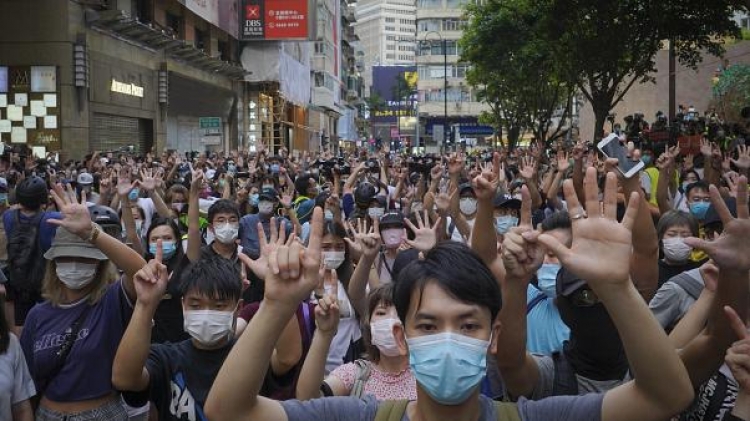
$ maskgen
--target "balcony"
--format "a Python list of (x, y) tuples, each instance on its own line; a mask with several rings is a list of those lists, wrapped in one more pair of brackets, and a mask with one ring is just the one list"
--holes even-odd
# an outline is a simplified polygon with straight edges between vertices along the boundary
[(313, 89), (311, 101), (314, 106), (322, 108), (328, 110), (337, 111), (337, 108), (334, 102), (334, 96), (332, 91), (327, 88), (323, 86), (315, 86)]
[(103, 32), (112, 34), (131, 43), (153, 51), (162, 51), (169, 57), (205, 71), (216, 73), (235, 79), (240, 79), (250, 73), (237, 63), (233, 63), (208, 55), (201, 49), (196, 48), (193, 44), (177, 38), (170, 28), (161, 28), (153, 22), (147, 24), (129, 16), (123, 10), (107, 10), (99, 11), (87, 8), (85, 16), (87, 24), (94, 28)]

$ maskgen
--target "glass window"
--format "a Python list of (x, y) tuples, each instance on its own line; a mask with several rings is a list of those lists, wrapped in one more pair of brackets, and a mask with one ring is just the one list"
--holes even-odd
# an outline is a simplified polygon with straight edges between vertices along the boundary
[(421, 8), (426, 9), (430, 9), (441, 8), (442, 6), (442, 0), (418, 0), (418, 7)]

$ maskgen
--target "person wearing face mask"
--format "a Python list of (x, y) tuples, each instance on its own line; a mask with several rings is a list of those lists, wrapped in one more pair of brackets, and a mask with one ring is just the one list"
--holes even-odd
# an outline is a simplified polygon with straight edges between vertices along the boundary
[[(162, 253), (158, 253), (136, 276), (134, 281), (144, 286), (139, 291), (133, 316), (118, 349), (113, 366), (113, 384), (120, 390), (127, 391), (126, 400), (133, 397), (133, 392), (147, 392), (161, 420), (173, 421), (195, 419), (202, 419), (203, 405), (216, 375), (235, 341), (235, 322), (241, 295), (240, 275), (234, 266), (225, 259), (215, 257), (189, 267), (183, 274), (179, 285), (185, 332), (189, 335), (187, 339), (178, 342), (157, 344), (152, 342), (150, 321), (155, 315), (170, 282), (168, 268), (161, 261)], [(267, 383), (279, 382), (287, 373), (286, 369), (278, 369), (279, 365), (273, 360), (267, 378)]]
[(306, 173), (298, 176), (294, 183), (295, 189), (297, 193), (297, 197), (294, 201), (293, 206), (300, 224), (303, 224), (308, 221), (312, 215), (313, 210), (315, 206), (314, 198), (319, 194), (319, 187), (315, 178), (312, 174)]
[[(562, 321), (555, 301), (557, 297), (556, 285), (557, 275), (561, 268), (559, 260), (552, 252), (546, 251), (542, 265), (537, 270), (534, 278), (527, 288), (527, 350), (534, 354), (550, 355), (561, 350), (564, 342), (569, 338), (570, 330)], [(570, 243), (570, 234), (571, 222), (567, 212), (559, 211), (548, 216), (541, 224), (541, 231), (557, 238), (564, 243)]]
[(403, 216), (399, 211), (393, 211), (384, 215), (380, 218), (379, 227), (383, 248), (376, 263), (376, 269), (381, 283), (388, 283), (393, 281), (392, 269), (400, 248), (406, 238), (406, 229)]
[[(35, 420), (45, 421), (73, 419), (103, 419), (124, 421), (128, 418), (112, 380), (112, 361), (126, 325), (131, 316), (136, 296), (132, 278), (146, 263), (142, 258), (118, 239), (110, 236), (92, 221), (86, 205), (71, 201), (75, 196), (71, 190), (65, 193), (59, 184), (52, 194), (64, 218), (52, 221), (59, 226), (51, 248), (44, 254), (47, 261), (47, 272), (43, 285), (43, 291), (46, 301), (34, 307), (29, 314), (21, 338), (21, 344), (40, 398)], [(119, 279), (115, 267), (121, 268), (125, 273)]]
[[(639, 419), (645, 421), (655, 421), (667, 418), (689, 402), (692, 392), (686, 371), (665, 337), (636, 349), (638, 368), (660, 368), (659, 376), (651, 376), (622, 388), (610, 395), (596, 394), (566, 397), (540, 401), (522, 400), (515, 404), (500, 403), (479, 395), (479, 385), (486, 372), (488, 353), (493, 356), (501, 339), (501, 325), (497, 318), (502, 302), (500, 287), (488, 267), (463, 244), (448, 241), (441, 243), (403, 269), (394, 285), (393, 301), (401, 324), (393, 324), (393, 334), (400, 351), (409, 354), (409, 363), (417, 384), (417, 399), (413, 401), (379, 401), (371, 396), (362, 400), (350, 397), (278, 402), (258, 396), (272, 351), (272, 345), (285, 321), (292, 313), (298, 301), (314, 289), (319, 268), (321, 226), (314, 229), (308, 249), (298, 244), (283, 247), (279, 254), (292, 257), (280, 263), (279, 274), (267, 277), (266, 302), (231, 352), (215, 381), (204, 409), (209, 419), (269, 421), (310, 421), (324, 419), (329, 421), (389, 419), (434, 420), (466, 420), (489, 421), (499, 419), (549, 420), (554, 421)], [(628, 327), (628, 332), (647, 310), (642, 305)], [(608, 270), (600, 265), (595, 268), (597, 276), (606, 276)], [(318, 212), (313, 218), (319, 225), (323, 214)], [(290, 275), (289, 270), (297, 267), (302, 269)], [(647, 325), (649, 335), (655, 330), (652, 325)]]
[(469, 238), (474, 225), (477, 208), (477, 200), (470, 183), (459, 184), (459, 209), (460, 215), (452, 215), (447, 217), (446, 224), (446, 230), (447, 238), (453, 241), (464, 242)]
[(304, 400), (327, 396), (354, 396), (363, 398), (367, 395), (373, 395), (377, 400), (396, 399), (406, 399), (413, 400), (417, 399), (416, 382), (410, 369), (408, 356), (399, 348), (393, 335), (394, 325), (401, 324), (392, 302), (393, 284), (387, 284), (371, 291), (368, 297), (368, 311), (363, 323), (363, 333), (368, 358), (341, 365), (331, 372), (328, 378), (322, 379), (324, 360), (338, 324), (338, 305), (333, 313), (316, 309), (316, 329), (309, 355), (304, 364), (297, 387), (297, 399)]
[(155, 311), (151, 339), (153, 343), (161, 343), (168, 342), (175, 343), (183, 341), (189, 337), (184, 328), (182, 306), (182, 296), (180, 284), (182, 275), (190, 263), (185, 255), (182, 242), (179, 236), (179, 231), (175, 223), (170, 219), (156, 217), (146, 234), (147, 248), (143, 257), (148, 261), (154, 258), (159, 250), (159, 241), (161, 241), (162, 262), (167, 268), (169, 279), (166, 289)]
[(507, 194), (497, 194), (494, 199), (493, 203), (494, 209), (493, 215), (494, 217), (494, 225), (496, 234), (499, 240), (503, 239), (503, 235), (518, 224), (519, 211), (521, 207), (521, 200)]
[(687, 189), (692, 184), (700, 180), (699, 174), (694, 170), (687, 170), (681, 175), (679, 188), (677, 190), (672, 201), (672, 208), (686, 212), (690, 212), (686, 196)]
[(704, 261), (696, 262), (690, 260), (692, 248), (685, 243), (684, 239), (690, 237), (699, 237), (699, 232), (698, 221), (691, 214), (680, 211), (669, 211), (660, 218), (656, 228), (661, 247), (663, 258), (659, 260), (659, 271), (658, 286), (661, 287), (666, 281), (683, 272), (699, 267)]

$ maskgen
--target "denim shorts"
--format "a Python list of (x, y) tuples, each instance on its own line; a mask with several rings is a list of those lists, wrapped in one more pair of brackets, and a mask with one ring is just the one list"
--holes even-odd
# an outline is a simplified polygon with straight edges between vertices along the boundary
[(128, 415), (118, 398), (97, 408), (76, 413), (62, 413), (39, 407), (36, 413), (36, 421), (128, 421)]

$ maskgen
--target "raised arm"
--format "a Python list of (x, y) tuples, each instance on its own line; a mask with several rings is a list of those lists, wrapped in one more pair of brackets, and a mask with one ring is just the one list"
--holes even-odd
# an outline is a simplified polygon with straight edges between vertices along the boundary
[(201, 238), (199, 216), (199, 194), (204, 182), (205, 178), (203, 171), (199, 169), (192, 171), (192, 176), (189, 195), (188, 214), (188, 242), (186, 255), (191, 262), (196, 262), (200, 259), (201, 249)]
[(122, 186), (122, 193), (120, 193), (121, 187), (119, 183), (117, 187), (122, 209), (122, 220), (124, 224), (127, 242), (132, 249), (137, 253), (142, 256), (144, 255), (143, 245), (138, 232), (137, 232), (132, 210), (136, 205), (132, 204), (129, 199), (129, 192), (135, 187), (126, 180)]
[[(502, 289), (502, 283), (505, 277), (505, 271), (502, 261), (498, 255), (497, 239), (494, 227), (493, 216), (494, 209), (493, 202), (497, 189), (498, 177), (496, 173), (499, 169), (499, 165), (495, 165), (493, 171), (485, 171), (473, 180), (473, 186), (477, 200), (477, 212), (474, 226), (471, 237), (471, 247), (489, 267), (500, 284)], [(499, 164), (499, 154), (495, 153), (494, 162)]]
[(536, 241), (527, 241), (526, 237), (533, 238), (537, 235), (531, 225), (531, 201), (527, 187), (522, 188), (522, 203), (520, 223), (518, 227), (514, 227), (505, 235), (503, 245), (503, 263), (506, 271), (505, 280), (501, 285), (503, 300), (503, 305), (499, 315), (503, 328), (502, 341), (498, 341), (496, 358), (498, 367), (509, 395), (515, 398), (522, 396), (531, 397), (539, 377), (539, 370), (536, 362), (526, 349), (527, 337), (527, 289), (531, 278), (541, 265), (544, 259), (544, 251)]
[(141, 178), (140, 185), (146, 190), (154, 205), (154, 207), (159, 216), (166, 218), (172, 218), (173, 216), (171, 209), (166, 204), (158, 191), (158, 186), (161, 181), (161, 178), (155, 175), (152, 169), (143, 169), (141, 172)]
[(112, 370), (112, 384), (119, 391), (142, 391), (148, 389), (150, 378), (146, 365), (150, 349), (152, 322), (154, 315), (164, 293), (168, 280), (168, 272), (166, 266), (162, 264), (162, 240), (157, 240), (157, 252), (154, 260), (152, 260), (135, 275), (134, 280), (137, 296), (133, 314), (118, 347)]
[(352, 275), (347, 289), (347, 293), (354, 309), (360, 317), (365, 317), (367, 310), (367, 295), (366, 290), (371, 270), (377, 258), (381, 243), (377, 220), (372, 227), (368, 228), (366, 220), (361, 219), (357, 221), (357, 226), (350, 224), (350, 231), (354, 233), (354, 241), (345, 238), (351, 249), (361, 249), (361, 256)]
[[(639, 208), (640, 195), (632, 195), (622, 223), (616, 222), (617, 196), (617, 179), (614, 173), (607, 174), (603, 209), (598, 199), (597, 172), (595, 168), (588, 168), (584, 184), (587, 218), (574, 218), (572, 222), (572, 247), (568, 248), (548, 233), (540, 235), (538, 240), (556, 255), (563, 266), (586, 281), (606, 308), (621, 338), (634, 379), (606, 393), (602, 408), (602, 421), (638, 420), (653, 421), (668, 419), (685, 408), (693, 398), (693, 391), (688, 374), (663, 330), (658, 324), (629, 278), (630, 270), (629, 256), (632, 246), (632, 231)], [(564, 189), (570, 209), (581, 209), (571, 182), (566, 180)]]
[(300, 243), (293, 240), (279, 246), (269, 257), (264, 299), (259, 310), (233, 348), (226, 359), (214, 382), (204, 407), (207, 417), (212, 420), (230, 421), (241, 420), (266, 421), (287, 421), (286, 413), (278, 402), (258, 395), (260, 391), (271, 356), (274, 344), (278, 340), (280, 333), (287, 321), (294, 313), (299, 303), (309, 296), (318, 283), (320, 263), (320, 247), (323, 229), (323, 211), (317, 207), (313, 213), (311, 234), (308, 247), (304, 248)]
[[(316, 329), (309, 350), (298, 379), (296, 391), (296, 398), (300, 400), (306, 400), (321, 397), (321, 385), (324, 378), (326, 361), (330, 346), (337, 329), (340, 317), (337, 296), (338, 282), (334, 282), (332, 291), (319, 300), (315, 312)], [(333, 393), (339, 396), (343, 393)]]

